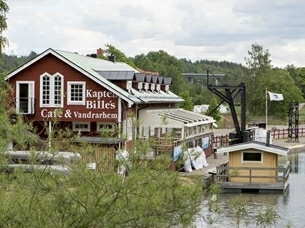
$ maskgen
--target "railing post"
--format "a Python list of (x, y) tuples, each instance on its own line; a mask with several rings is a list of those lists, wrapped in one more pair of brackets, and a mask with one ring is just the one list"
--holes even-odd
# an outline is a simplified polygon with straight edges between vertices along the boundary
[(249, 173), (250, 183), (252, 183), (252, 169), (249, 169)]

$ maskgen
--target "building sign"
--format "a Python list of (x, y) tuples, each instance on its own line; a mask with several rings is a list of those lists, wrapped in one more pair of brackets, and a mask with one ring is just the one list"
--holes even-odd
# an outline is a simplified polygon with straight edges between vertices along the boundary
[(48, 108), (41, 109), (40, 113), (41, 117), (45, 119), (56, 118), (62, 119), (63, 118), (68, 120), (71, 119), (81, 119), (85, 120), (96, 119), (112, 120), (118, 118), (118, 100), (116, 95), (109, 91), (95, 91), (90, 89), (86, 89), (85, 105), (69, 105), (63, 108), (50, 109)]
[[(117, 96), (111, 92), (109, 91), (92, 91), (91, 89), (87, 89), (89, 90), (86, 90), (86, 108), (89, 109), (104, 109), (109, 110), (114, 109), (116, 108), (116, 104), (111, 100), (107, 102), (102, 98), (117, 98)], [(89, 100), (89, 98), (91, 98), (94, 100)]]
[(89, 111), (87, 112), (73, 111), (70, 109), (57, 109), (53, 110), (43, 109), (41, 111), (41, 117), (44, 118), (66, 118), (71, 119), (71, 118), (75, 119), (79, 118), (86, 119), (93, 119), (97, 118), (102, 119), (116, 119), (117, 117), (117, 113), (109, 113), (102, 111), (104, 112), (95, 112)]

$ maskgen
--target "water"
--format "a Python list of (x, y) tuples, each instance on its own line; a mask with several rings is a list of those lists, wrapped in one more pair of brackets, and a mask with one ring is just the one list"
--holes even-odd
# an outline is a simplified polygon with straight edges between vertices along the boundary
[[(289, 190), (286, 195), (280, 194), (224, 194), (220, 195), (221, 199), (218, 205), (221, 210), (220, 213), (213, 213), (213, 217), (208, 211), (207, 200), (203, 200), (200, 212), (195, 221), (195, 226), (199, 228), (221, 227), (237, 227), (236, 216), (232, 204), (232, 200), (238, 197), (246, 201), (246, 208), (249, 216), (243, 216), (242, 220), (239, 227), (249, 227), (247, 228), (257, 227), (255, 217), (260, 212), (264, 212), (269, 207), (274, 208), (280, 217), (277, 221), (276, 225), (271, 227), (285, 228), (283, 227), (304, 228), (305, 226), (305, 152), (289, 155), (288, 159), (290, 160), (292, 169), (289, 178)], [(207, 223), (208, 218), (214, 219), (212, 224)], [(244, 223), (248, 221), (248, 224)]]

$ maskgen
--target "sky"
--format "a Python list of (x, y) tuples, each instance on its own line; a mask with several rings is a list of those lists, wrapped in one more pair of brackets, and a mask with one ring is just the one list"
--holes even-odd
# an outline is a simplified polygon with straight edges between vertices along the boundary
[(67, 51), (77, 52), (84, 55), (91, 53), (95, 53), (98, 48), (105, 48), (105, 44), (111, 44), (121, 51), (128, 57), (132, 57), (154, 51), (162, 50), (179, 59), (183, 58), (191, 61), (204, 60), (226, 61), (244, 64), (253, 43), (257, 44), (270, 53), (271, 64), (275, 67), (285, 68), (288, 64), (298, 67), (305, 67), (305, 1), (301, 0), (7, 0), (10, 10), (7, 16), (8, 29), (2, 34), (9, 40), (9, 46), (3, 51), (7, 54), (27, 55), (32, 51), (40, 53), (49, 48)]

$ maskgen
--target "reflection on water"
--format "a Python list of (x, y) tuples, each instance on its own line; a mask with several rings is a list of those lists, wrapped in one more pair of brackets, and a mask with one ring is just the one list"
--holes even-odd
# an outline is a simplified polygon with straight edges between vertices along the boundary
[(288, 155), (288, 158), (290, 162), (291, 168), (291, 173), (298, 173), (298, 166), (299, 154), (295, 153), (293, 154)]
[[(291, 172), (289, 178), (289, 190), (286, 195), (278, 194), (222, 194), (219, 206), (221, 209), (221, 213), (213, 213), (213, 217), (208, 211), (207, 200), (203, 200), (200, 214), (197, 217), (195, 223), (196, 227), (236, 227), (236, 216), (231, 201), (237, 197), (246, 201), (246, 205), (248, 216), (244, 216), (240, 224), (240, 227), (246, 227), (245, 223), (248, 222), (247, 227), (257, 227), (255, 223), (255, 217), (260, 212), (264, 212), (269, 207), (274, 207), (281, 218), (279, 220), (275, 227), (286, 228), (288, 224), (294, 228), (301, 228), (305, 227), (305, 221), (304, 217), (305, 207), (305, 152), (288, 155), (288, 158), (291, 164)], [(208, 225), (209, 218), (213, 218), (213, 224)]]

